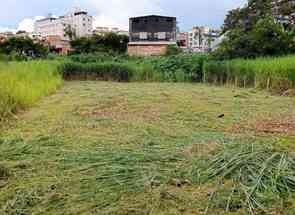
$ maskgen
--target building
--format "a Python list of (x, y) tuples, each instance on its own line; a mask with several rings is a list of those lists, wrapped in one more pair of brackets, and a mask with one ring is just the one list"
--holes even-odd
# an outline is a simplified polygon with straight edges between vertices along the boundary
[(271, 4), (272, 4), (272, 12), (277, 21), (283, 24), (291, 25), (295, 25), (295, 0), (273, 0)]
[(15, 37), (15, 33), (8, 31), (6, 32), (0, 32), (0, 41), (1, 43), (4, 42), (10, 38)]
[(166, 54), (167, 48), (170, 45), (176, 45), (176, 17), (172, 17), (151, 15), (152, 16), (146, 16), (130, 18), (129, 25), (129, 35), (128, 54), (132, 56), (141, 56), (162, 55)]
[(68, 40), (64, 40), (59, 36), (46, 36), (48, 37), (44, 37), (39, 41), (38, 42), (47, 47), (49, 48), (47, 49), (51, 51), (49, 52), (53, 52), (61, 55), (65, 55), (69, 53), (72, 49), (71, 48), (70, 41)]
[(34, 36), (35, 35), (31, 32), (21, 31), (17, 31), (14, 36), (14, 37), (18, 37), (25, 38), (35, 39)]
[(93, 34), (98, 35), (102, 35), (108, 33), (114, 33), (120, 35), (124, 35), (129, 36), (129, 32), (124, 30), (122, 30), (116, 27), (106, 27), (98, 26), (93, 32)]
[(189, 41), (189, 33), (187, 32), (180, 32), (178, 33), (177, 34), (177, 43), (178, 47), (184, 49), (188, 49)]
[(0, 31), (0, 41), (2, 42), (10, 38), (15, 36), (16, 35), (12, 32), (10, 32), (6, 31), (8, 32), (3, 32), (1, 33)]
[(220, 35), (220, 31), (219, 30), (215, 30), (208, 27), (194, 27), (189, 33), (189, 39), (188, 46), (190, 50), (190, 51), (195, 52), (203, 53), (207, 53), (212, 51), (212, 45), (214, 42), (214, 41), (218, 39)]
[(70, 39), (68, 30), (72, 32), (74, 36), (79, 37), (86, 37), (92, 35), (93, 25), (93, 17), (89, 15), (88, 14), (88, 13), (79, 9), (76, 9), (76, 10), (64, 16), (56, 17), (49, 16), (49, 17), (36, 21), (35, 26), (35, 34), (39, 35), (42, 37), (54, 36), (58, 36), (63, 40), (68, 40)]

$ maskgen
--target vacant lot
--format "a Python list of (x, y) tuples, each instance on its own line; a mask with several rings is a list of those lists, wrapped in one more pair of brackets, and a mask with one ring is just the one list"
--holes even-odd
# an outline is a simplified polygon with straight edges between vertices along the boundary
[[(247, 207), (242, 201), (243, 196), (229, 201), (226, 188), (231, 186), (230, 181), (224, 184), (224, 193), (220, 192), (218, 198), (213, 198), (216, 189), (221, 186), (213, 180), (203, 181), (202, 174), (198, 168), (204, 166), (209, 157), (215, 154), (221, 145), (239, 142), (247, 144), (250, 142), (262, 144), (274, 143), (279, 147), (287, 147), (290, 152), (295, 150), (295, 98), (273, 96), (265, 92), (261, 92), (250, 89), (237, 89), (212, 87), (196, 84), (132, 83), (84, 82), (68, 82), (58, 93), (45, 99), (28, 111), (21, 113), (7, 124), (1, 125), (0, 136), (0, 214), (160, 214), (220, 214), (224, 213), (243, 214)], [(294, 208), (294, 198), (288, 196), (283, 201), (270, 198), (264, 203), (268, 213), (281, 214)]]

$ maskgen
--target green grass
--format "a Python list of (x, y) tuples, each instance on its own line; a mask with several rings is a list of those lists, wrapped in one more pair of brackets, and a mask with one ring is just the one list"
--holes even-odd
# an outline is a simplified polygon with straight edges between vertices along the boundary
[[(276, 133), (259, 132), (251, 129), (239, 130), (234, 129), (236, 125), (243, 125), (247, 128), (269, 120), (293, 119), (295, 98), (279, 97), (251, 89), (233, 89), (221, 87), (211, 87), (199, 84), (177, 83), (123, 83), (101, 82), (73, 82), (66, 82), (64, 87), (55, 94), (44, 99), (19, 117), (6, 123), (0, 132), (0, 214), (146, 214), (236, 214), (244, 214), (252, 211), (283, 214), (293, 214), (295, 202), (292, 185), (283, 183), (281, 177), (292, 178), (294, 173), (291, 163), (294, 158), (295, 138), (287, 131)], [(260, 206), (254, 205), (254, 209), (249, 209), (247, 194), (255, 182), (262, 182), (253, 196)], [(248, 173), (240, 180), (239, 173), (244, 170)], [(277, 188), (288, 189), (280, 193)], [(265, 184), (269, 189), (263, 189)]]
[(213, 61), (205, 63), (204, 69), (205, 77), (205, 81), (210, 83), (234, 85), (238, 87), (256, 87), (262, 89), (267, 89), (276, 91), (281, 92), (290, 89), (294, 89), (295, 85), (295, 56), (290, 56), (271, 58), (260, 58), (253, 60), (248, 60), (238, 59), (227, 61)]
[(5, 119), (15, 114), (19, 110), (21, 110), (31, 106), (32, 105), (41, 98), (50, 94), (56, 91), (56, 89), (62, 85), (62, 80), (59, 74), (57, 64), (51, 62), (37, 61), (33, 61), (31, 62), (21, 62), (23, 63), (16, 62), (4, 63), (0, 63), (0, 121)]
[(67, 61), (61, 66), (61, 70), (65, 79), (70, 80), (107, 80), (131, 82), (131, 81), (152, 82), (200, 82), (202, 79), (202, 70), (204, 62), (209, 58), (205, 55), (196, 55), (180, 54), (171, 56), (159, 57), (131, 58), (127, 56), (115, 56), (96, 54), (89, 54), (87, 55), (77, 55), (71, 56), (69, 61)]

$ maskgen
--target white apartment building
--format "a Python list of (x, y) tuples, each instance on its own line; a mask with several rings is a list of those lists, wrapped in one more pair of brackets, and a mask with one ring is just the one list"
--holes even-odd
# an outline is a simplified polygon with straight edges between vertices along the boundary
[(119, 35), (124, 35), (129, 36), (129, 31), (121, 30), (120, 28), (116, 27), (110, 27), (98, 26), (93, 32), (93, 34), (100, 35), (102, 35), (108, 33), (115, 33)]
[(190, 51), (195, 52), (206, 53), (212, 51), (212, 45), (214, 42), (214, 41), (218, 39), (220, 35), (220, 31), (211, 29), (212, 28), (206, 27), (195, 27), (189, 32), (188, 41), (188, 46), (190, 50)]
[(74, 32), (76, 37), (83, 37), (92, 35), (93, 25), (93, 17), (89, 15), (88, 14), (87, 12), (77, 9), (76, 10), (64, 16), (61, 16), (57, 18), (55, 17), (48, 17), (44, 19), (39, 20), (35, 22), (35, 33), (36, 35), (40, 35), (41, 37), (54, 36), (58, 36), (62, 39), (64, 40), (68, 40), (69, 38), (66, 33), (66, 29), (70, 27)]

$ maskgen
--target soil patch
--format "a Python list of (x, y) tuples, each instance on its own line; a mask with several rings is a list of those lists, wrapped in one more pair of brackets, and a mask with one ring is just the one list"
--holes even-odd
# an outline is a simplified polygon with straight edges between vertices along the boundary
[(195, 157), (193, 156), (198, 155), (202, 156), (205, 155), (209, 155), (213, 154), (216, 150), (218, 146), (218, 143), (212, 141), (208, 141), (208, 142), (195, 143), (191, 145), (186, 148), (185, 148), (183, 152), (185, 156), (190, 157)]
[(290, 89), (288, 90), (284, 92), (283, 92), (282, 96), (289, 97), (295, 97), (295, 90), (294, 89)]
[(244, 132), (251, 131), (257, 133), (257, 134), (272, 135), (274, 134), (281, 135), (295, 136), (295, 119), (279, 118), (275, 119), (258, 120), (255, 124), (248, 124), (244, 123), (234, 125), (233, 127), (233, 131), (237, 133), (246, 133)]
[(163, 111), (162, 108), (157, 105), (142, 107), (131, 106), (133, 104), (129, 104), (126, 98), (120, 98), (118, 99), (114, 99), (111, 101), (105, 104), (98, 106), (86, 109), (87, 110), (78, 111), (78, 114), (83, 117), (98, 118), (106, 119), (125, 120), (142, 118), (145, 119), (151, 119), (153, 120), (158, 119)]

